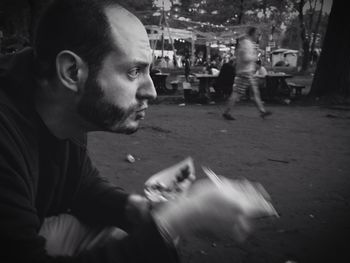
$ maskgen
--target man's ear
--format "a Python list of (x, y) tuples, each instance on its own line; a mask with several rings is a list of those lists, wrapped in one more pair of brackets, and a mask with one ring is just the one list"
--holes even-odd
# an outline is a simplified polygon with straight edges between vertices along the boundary
[(66, 87), (75, 92), (80, 92), (81, 87), (85, 84), (85, 82), (88, 76), (88, 67), (81, 57), (72, 52), (68, 50), (62, 50), (56, 57), (56, 63), (57, 77), (60, 82)]

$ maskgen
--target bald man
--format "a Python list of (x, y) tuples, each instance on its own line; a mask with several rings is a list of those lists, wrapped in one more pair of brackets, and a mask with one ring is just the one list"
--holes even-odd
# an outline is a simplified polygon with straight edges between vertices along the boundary
[(156, 98), (156, 92), (149, 74), (150, 63), (152, 59), (147, 34), (141, 22), (133, 15), (115, 2), (106, 0), (54, 0), (43, 14), (36, 31), (34, 47), (0, 59), (0, 250), (1, 262), (47, 263), (52, 262), (120, 262), (179, 262), (175, 244), (175, 240), (194, 231), (214, 232), (220, 229), (239, 229), (240, 236), (249, 230), (246, 217), (229, 195), (221, 193), (214, 184), (206, 182), (187, 198), (174, 203), (170, 202), (159, 209), (152, 209), (148, 200), (141, 195), (131, 194), (106, 181), (92, 164), (86, 149), (86, 133), (92, 131), (105, 131), (128, 134), (135, 132), (144, 118), (149, 100)]

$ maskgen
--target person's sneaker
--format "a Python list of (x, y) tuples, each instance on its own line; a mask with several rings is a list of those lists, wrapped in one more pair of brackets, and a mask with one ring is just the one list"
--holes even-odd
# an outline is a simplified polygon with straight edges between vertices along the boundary
[(272, 112), (268, 111), (264, 112), (263, 111), (260, 115), (261, 118), (264, 119), (265, 119), (265, 117), (272, 115)]
[(235, 120), (235, 118), (229, 113), (223, 113), (222, 116), (227, 120)]

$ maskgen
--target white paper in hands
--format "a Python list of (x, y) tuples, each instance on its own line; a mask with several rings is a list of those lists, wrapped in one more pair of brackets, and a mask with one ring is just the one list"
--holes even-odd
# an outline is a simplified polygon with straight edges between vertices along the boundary
[(146, 196), (151, 202), (155, 203), (159, 203), (174, 199), (185, 194), (195, 179), (195, 173), (193, 161), (191, 157), (189, 157), (184, 160), (151, 176), (145, 183), (144, 191)]
[(220, 177), (216, 175), (213, 171), (206, 167), (202, 167), (204, 172), (209, 178), (219, 189), (219, 190), (240, 208), (244, 214), (250, 217), (265, 216), (278, 216), (277, 212), (269, 200), (269, 196), (268, 194), (261, 184), (251, 182), (245, 179), (241, 180), (230, 180), (220, 176)]

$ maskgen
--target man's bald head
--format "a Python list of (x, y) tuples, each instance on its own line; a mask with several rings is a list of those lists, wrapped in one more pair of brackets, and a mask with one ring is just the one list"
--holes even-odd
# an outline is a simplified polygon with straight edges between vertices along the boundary
[(82, 58), (88, 65), (90, 73), (96, 73), (100, 66), (104, 57), (115, 48), (114, 40), (111, 35), (111, 28), (109, 19), (107, 15), (108, 10), (111, 8), (120, 10), (120, 14), (128, 17), (140, 23), (136, 17), (121, 6), (119, 2), (114, 0), (55, 0), (47, 7), (40, 20), (36, 31), (34, 47), (38, 64), (38, 72), (40, 77), (46, 78), (50, 78), (54, 77), (56, 72), (55, 63), (56, 56), (63, 50), (68, 50), (73, 52)]
[(110, 7), (105, 10), (108, 21), (110, 28), (110, 32), (113, 43), (117, 51), (122, 52), (131, 52), (136, 46), (141, 44), (145, 48), (150, 49), (148, 37), (147, 33), (143, 25), (139, 19), (134, 15), (127, 10), (118, 6), (114, 7)]

